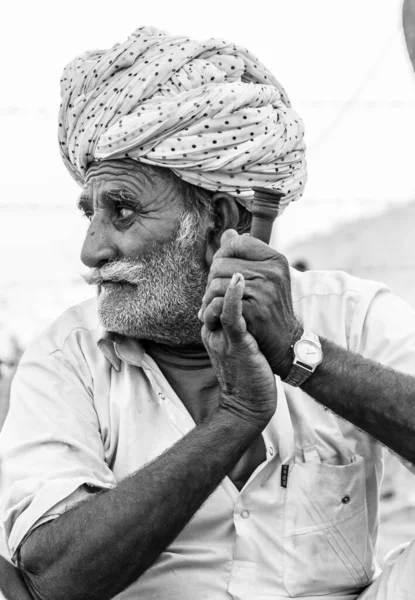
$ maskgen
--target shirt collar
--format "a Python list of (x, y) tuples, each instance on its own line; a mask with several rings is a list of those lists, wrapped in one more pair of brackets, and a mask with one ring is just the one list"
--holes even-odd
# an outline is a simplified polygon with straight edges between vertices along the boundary
[(100, 326), (96, 331), (96, 335), (97, 345), (107, 359), (117, 371), (121, 371), (121, 361), (137, 366), (142, 366), (142, 361), (144, 353), (144, 349), (142, 344), (138, 340), (124, 336), (120, 334), (108, 332)]

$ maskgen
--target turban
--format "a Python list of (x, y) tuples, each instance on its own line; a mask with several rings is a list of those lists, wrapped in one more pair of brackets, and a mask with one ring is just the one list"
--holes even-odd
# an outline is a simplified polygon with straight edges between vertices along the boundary
[(89, 51), (77, 57), (65, 67), (61, 81), (61, 104), (59, 116), (59, 143), (64, 162), (73, 177), (82, 185), (90, 163), (103, 160), (129, 158), (148, 164), (171, 169), (181, 179), (209, 190), (228, 192), (249, 209), (252, 202), (254, 186), (274, 188), (286, 193), (281, 208), (301, 196), (306, 178), (302, 121), (292, 109), (285, 90), (266, 67), (248, 49), (215, 38), (200, 42), (181, 36), (172, 36), (153, 27), (138, 28), (125, 42), (106, 50)]

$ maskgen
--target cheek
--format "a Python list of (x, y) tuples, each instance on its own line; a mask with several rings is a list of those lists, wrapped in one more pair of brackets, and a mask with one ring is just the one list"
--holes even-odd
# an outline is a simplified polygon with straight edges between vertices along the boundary
[(160, 222), (155, 219), (140, 219), (140, 222), (134, 224), (126, 230), (117, 231), (114, 235), (119, 252), (123, 257), (132, 259), (137, 258), (143, 253), (150, 251), (156, 245), (161, 245), (171, 240), (173, 234), (174, 228), (163, 227)]
[(129, 258), (133, 259), (139, 257), (142, 252), (146, 250), (146, 244), (141, 240), (138, 236), (129, 234), (125, 234), (119, 237), (117, 245), (121, 255), (125, 258)]

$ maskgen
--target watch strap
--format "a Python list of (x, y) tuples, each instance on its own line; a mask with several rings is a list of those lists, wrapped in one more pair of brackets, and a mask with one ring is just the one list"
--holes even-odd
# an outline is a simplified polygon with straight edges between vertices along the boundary
[(320, 348), (321, 348), (321, 344), (318, 336), (315, 334), (309, 331), (304, 331), (302, 338), (305, 336), (306, 336), (308, 341), (310, 341), (314, 343)]
[(304, 366), (304, 367), (297, 362), (292, 367), (287, 377), (282, 381), (285, 383), (295, 387), (301, 386), (314, 371)]
[[(281, 381), (288, 384), (294, 387), (298, 387), (302, 385), (315, 370), (318, 365), (312, 367), (298, 360), (298, 359), (295, 355), (294, 361), (289, 373), (286, 378)], [(318, 336), (313, 333), (308, 331), (304, 331), (302, 335), (298, 341), (304, 340), (312, 342), (316, 345), (321, 349), (321, 344)]]

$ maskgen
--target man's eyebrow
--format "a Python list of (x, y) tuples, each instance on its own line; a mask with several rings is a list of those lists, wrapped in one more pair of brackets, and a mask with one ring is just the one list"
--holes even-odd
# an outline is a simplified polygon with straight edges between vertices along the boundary
[(81, 194), (77, 202), (77, 208), (82, 211), (86, 212), (86, 210), (91, 208), (91, 204), (92, 204), (91, 200), (88, 196)]
[[(107, 190), (102, 193), (102, 201), (112, 202), (117, 201), (115, 202), (126, 201), (133, 202), (138, 205), (141, 204), (135, 194), (129, 190), (125, 188), (118, 188), (114, 189)], [(77, 202), (77, 206), (80, 210), (84, 211), (93, 209), (93, 202), (91, 198), (85, 193), (81, 193), (81, 194)]]
[(114, 200), (118, 201), (120, 200), (138, 201), (135, 194), (134, 194), (129, 190), (125, 188), (117, 188), (115, 189), (110, 189), (104, 192), (103, 191), (103, 195), (104, 199)]

